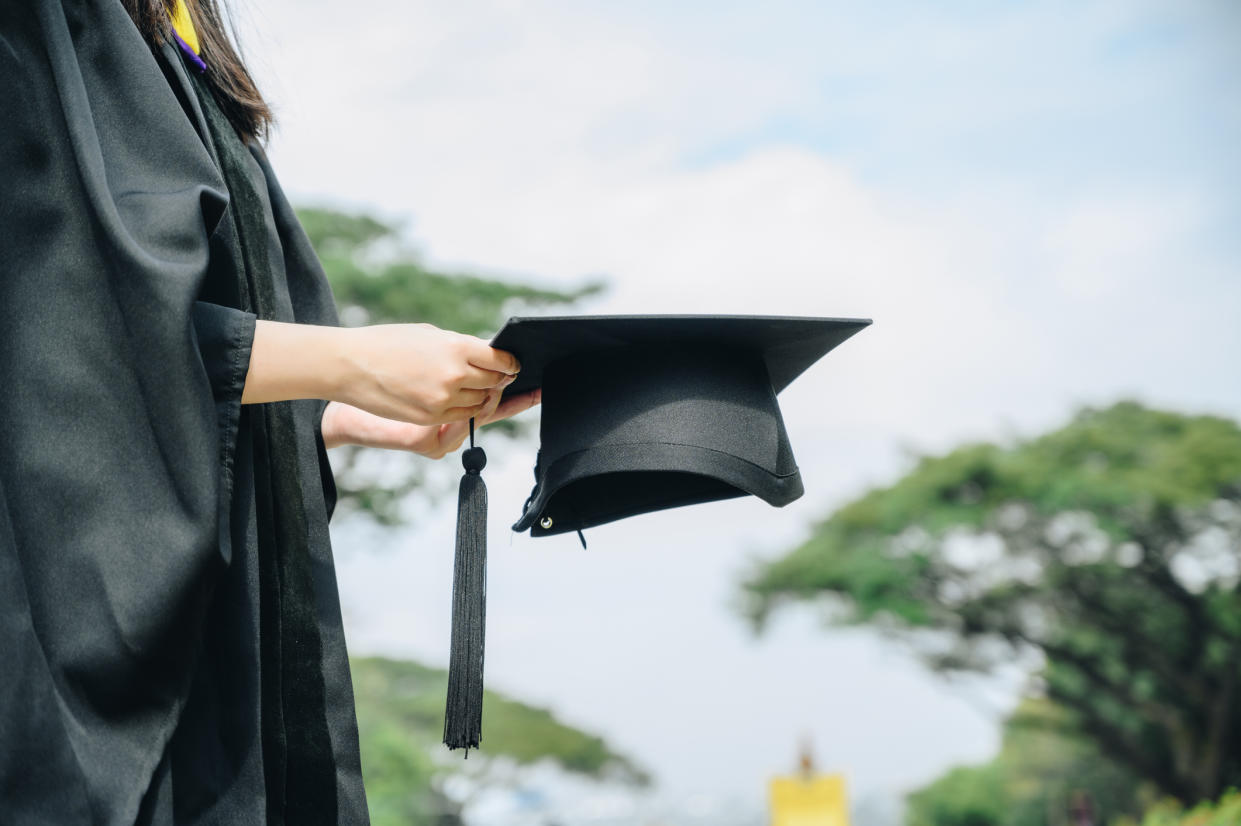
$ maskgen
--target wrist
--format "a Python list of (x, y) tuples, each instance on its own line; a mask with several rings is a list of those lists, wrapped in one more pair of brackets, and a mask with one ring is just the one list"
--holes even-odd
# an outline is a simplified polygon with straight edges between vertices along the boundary
[(347, 404), (352, 403), (364, 369), (356, 342), (358, 330), (349, 328), (334, 328), (319, 328), (327, 331), (320, 361), (321, 372), (317, 379), (323, 394), (320, 398)]
[(352, 377), (348, 359), (342, 352), (347, 349), (348, 330), (332, 327), (259, 320), (256, 325), (249, 366), (243, 392), (243, 403), (260, 403), (298, 399), (322, 399), (330, 401), (341, 399)]

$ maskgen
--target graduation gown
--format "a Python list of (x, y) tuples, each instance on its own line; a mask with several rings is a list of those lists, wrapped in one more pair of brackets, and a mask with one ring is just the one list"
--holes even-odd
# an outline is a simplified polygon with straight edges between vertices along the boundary
[(19, 824), (360, 824), (367, 820), (358, 756), (356, 722), (328, 529), (335, 494), (319, 428), (323, 402), (309, 401), (242, 407), (240, 400), (256, 318), (334, 325), (337, 316), (324, 274), (260, 148), (242, 144), (170, 45), (152, 53), (117, 0), (3, 0), (0, 4), (0, 657), (0, 822)]

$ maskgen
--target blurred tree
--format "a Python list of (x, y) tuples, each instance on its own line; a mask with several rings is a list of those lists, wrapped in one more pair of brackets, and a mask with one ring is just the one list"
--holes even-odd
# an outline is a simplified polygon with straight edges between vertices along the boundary
[(1241, 782), (1241, 491), (1241, 428), (1232, 420), (1151, 410), (1131, 401), (1103, 409), (1085, 409), (1058, 431), (1010, 446), (975, 444), (921, 462), (895, 485), (868, 493), (819, 523), (809, 540), (783, 558), (761, 565), (742, 587), (756, 628), (781, 601), (829, 596), (841, 622), (875, 623), (905, 635), (937, 670), (990, 670), (1031, 651), (1042, 656), (1041, 692), (1068, 711), (1067, 726), (1089, 738), (1105, 756), (1186, 803), (1217, 796), (1227, 785)]
[(468, 762), (453, 754), (450, 759), (433, 761), (430, 754), (442, 748), (444, 698), (447, 687), (447, 672), (413, 663), (374, 657), (353, 659), (351, 665), (356, 699), (364, 778), (373, 826), (457, 826), (462, 807), (439, 791), (444, 777), (463, 772), (485, 779), (490, 758), (503, 757), (522, 766), (549, 759), (569, 773), (640, 787), (650, 781), (645, 772), (609, 747), (603, 740), (563, 724), (544, 709), (532, 707), (490, 691), (486, 692), (483, 725), (487, 738)]
[[(296, 211), (324, 267), (341, 312), (342, 322), (351, 327), (371, 323), (426, 322), (442, 328), (486, 338), (500, 328), (509, 315), (578, 301), (603, 291), (602, 282), (592, 282), (571, 293), (463, 274), (443, 273), (427, 269), (402, 245), (399, 229), (370, 216), (306, 207)], [(414, 457), (347, 446), (332, 452), (341, 510), (361, 510), (385, 525), (401, 521), (399, 501), (424, 481), (425, 464)], [(521, 431), (521, 420), (501, 422), (488, 427), (489, 434), (515, 435)]]
[(997, 758), (986, 765), (956, 768), (907, 798), (906, 826), (1075, 826), (1074, 808), (1089, 808), (1091, 823), (1103, 825), (1139, 815), (1144, 801), (1140, 782), (1126, 769), (1109, 760), (1102, 759), (1091, 741), (1059, 731), (1067, 713), (1045, 700), (1026, 700), (1004, 727), (1001, 751)]
[(1005, 813), (1009, 804), (1005, 791), (1002, 767), (998, 762), (982, 766), (954, 768), (931, 784), (908, 797), (905, 819), (907, 826), (1001, 826), (1005, 820)]
[(1141, 821), (1141, 826), (1236, 826), (1241, 823), (1241, 791), (1234, 789), (1225, 794), (1217, 801), (1204, 801), (1189, 811), (1184, 811), (1182, 807), (1173, 801), (1167, 801), (1152, 808)]

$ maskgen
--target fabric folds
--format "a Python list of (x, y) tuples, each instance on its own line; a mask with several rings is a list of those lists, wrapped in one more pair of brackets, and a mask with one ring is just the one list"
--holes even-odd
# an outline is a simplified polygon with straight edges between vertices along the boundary
[[(0, 407), (0, 697), (0, 821), (27, 824), (365, 823), (354, 711), (327, 525), (333, 493), (318, 425), (324, 404), (312, 401), (242, 408), (240, 400), (256, 318), (334, 325), (335, 311), (324, 275), (260, 149), (244, 147), (244, 173), (255, 196), (244, 231), (198, 96), (175, 50), (150, 51), (117, 0), (25, 0), (0, 4)], [(269, 736), (286, 712), (299, 731), (315, 731), (316, 772), (273, 777), (272, 766), (296, 764), (302, 744)], [(251, 239), (250, 260), (263, 259), (270, 300), (262, 312), (250, 304), (243, 233)], [(317, 637), (317, 646), (293, 652), (277, 630), (291, 623)], [(309, 776), (331, 788), (314, 812), (296, 808)], [(273, 442), (266, 419), (282, 421)]]

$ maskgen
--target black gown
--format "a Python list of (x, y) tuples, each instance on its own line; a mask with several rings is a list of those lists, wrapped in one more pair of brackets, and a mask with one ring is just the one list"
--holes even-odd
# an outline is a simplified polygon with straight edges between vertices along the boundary
[(118, 0), (0, 0), (0, 654), (0, 824), (366, 824), (352, 691), (327, 527), (335, 495), (319, 429), (322, 401), (240, 406), (256, 318), (335, 325), (335, 308), (323, 271), (259, 147), (242, 145), (172, 46), (150, 51)]

